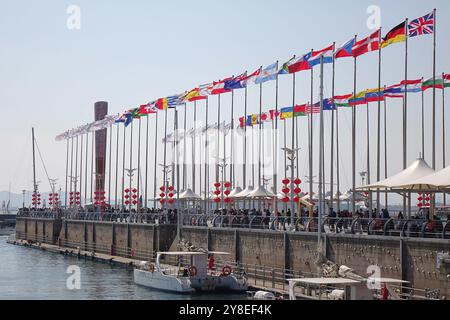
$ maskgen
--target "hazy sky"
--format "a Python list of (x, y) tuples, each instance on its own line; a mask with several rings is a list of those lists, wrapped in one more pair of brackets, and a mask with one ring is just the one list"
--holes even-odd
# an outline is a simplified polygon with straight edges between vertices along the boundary
[[(65, 143), (53, 140), (58, 133), (93, 120), (93, 104), (100, 100), (108, 101), (111, 115), (153, 99), (181, 92), (198, 85), (270, 64), (276, 61), (285, 62), (294, 54), (304, 54), (312, 48), (320, 49), (336, 42), (337, 47), (357, 34), (360, 39), (371, 33), (366, 24), (368, 5), (379, 5), (383, 34), (406, 18), (412, 19), (430, 12), (435, 6), (438, 10), (437, 73), (450, 72), (449, 20), (450, 6), (448, 1), (344, 1), (253, 1), (103, 1), (97, 0), (49, 1), (0, 0), (0, 102), (3, 119), (0, 129), (0, 190), (7, 190), (10, 182), (14, 192), (32, 188), (31, 145), (31, 127), (35, 126), (38, 144), (50, 176), (58, 179), (63, 186), (65, 165)], [(402, 166), (401, 140), (402, 126), (401, 101), (388, 100), (388, 141), (389, 175), (398, 172)], [(409, 78), (431, 77), (432, 73), (432, 36), (412, 38), (409, 44)], [(394, 84), (404, 79), (404, 44), (396, 44), (383, 51), (382, 84)], [(341, 114), (341, 190), (347, 190), (351, 185), (351, 111), (345, 109)], [(420, 150), (420, 94), (410, 94), (408, 110), (408, 163), (418, 157)], [(358, 90), (377, 86), (377, 54), (371, 53), (358, 58)], [(336, 65), (336, 94), (351, 93), (353, 86), (353, 59), (339, 59)], [(366, 170), (366, 145), (365, 106), (358, 113), (358, 142), (357, 171)], [(310, 72), (297, 73), (296, 104), (310, 101)], [(437, 93), (437, 167), (442, 168), (442, 143), (441, 91)], [(431, 90), (426, 95), (426, 160), (431, 163)], [(290, 105), (292, 100), (291, 76), (284, 76), (280, 81), (280, 107)], [(69, 5), (77, 5), (81, 10), (81, 30), (69, 30), (66, 25), (69, 15), (66, 11)], [(371, 127), (372, 181), (375, 180), (376, 123), (376, 104), (371, 104)], [(269, 82), (264, 88), (264, 110), (274, 107), (274, 85)], [(259, 108), (258, 86), (249, 87), (249, 112), (257, 112)], [(242, 91), (236, 93), (236, 119), (243, 114), (243, 95)], [(49, 188), (38, 156), (38, 180), (43, 181), (41, 191)], [(325, 94), (331, 94), (331, 66), (326, 66)], [(301, 147), (306, 148), (306, 120), (301, 119)], [(300, 167), (302, 176), (307, 174), (307, 156), (302, 154)], [(210, 102), (210, 117), (216, 119), (216, 98)], [(229, 110), (230, 96), (224, 94), (222, 110)], [(318, 70), (315, 70), (315, 101), (318, 93)], [(199, 119), (204, 117), (204, 105), (201, 101), (198, 108)], [(224, 120), (229, 121), (229, 112), (224, 111)], [(324, 122), (328, 129), (330, 122), (328, 114)], [(187, 121), (192, 121), (192, 113), (189, 108)]]

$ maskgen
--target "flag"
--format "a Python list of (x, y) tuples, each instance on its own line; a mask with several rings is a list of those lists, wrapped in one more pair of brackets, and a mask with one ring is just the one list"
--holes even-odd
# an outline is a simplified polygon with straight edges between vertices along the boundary
[(125, 123), (126, 119), (125, 112), (121, 114), (120, 113), (117, 119), (116, 118), (115, 123)]
[(270, 119), (273, 120), (276, 118), (280, 115), (280, 112), (275, 110), (269, 110), (270, 115)]
[(243, 81), (247, 79), (247, 74), (245, 71), (245, 73), (225, 81), (224, 85), (224, 89), (227, 90), (232, 90), (236, 89), (245, 88), (247, 84), (246, 81)]
[(161, 98), (153, 102), (157, 108), (157, 109), (162, 110), (166, 110), (168, 106), (167, 99), (168, 98)]
[(141, 116), (145, 116), (149, 114), (153, 114), (157, 112), (158, 110), (154, 102), (149, 103), (144, 105), (141, 105), (139, 109), (139, 113)]
[(230, 81), (232, 78), (230, 77), (216, 82), (213, 82), (213, 85), (211, 89), (211, 95), (214, 95), (226, 93), (232, 91), (230, 90), (225, 89), (225, 83), (226, 81)]
[(213, 83), (207, 83), (209, 84), (204, 84), (199, 86), (199, 95), (202, 96), (206, 97), (211, 94), (212, 86), (213, 88)]
[(206, 99), (206, 95), (201, 95), (200, 93), (200, 89), (198, 88), (194, 88), (188, 92), (183, 96), (183, 100), (186, 100), (191, 102), (195, 101), (202, 100)]
[(177, 95), (173, 95), (166, 98), (167, 100), (167, 105), (169, 108), (173, 108), (182, 104), (183, 104), (182, 100), (183, 94), (179, 94)]
[(395, 84), (397, 85), (392, 85), (384, 89), (384, 95), (385, 97), (394, 98), (403, 98), (404, 96), (401, 84)]
[(245, 121), (245, 117), (240, 117), (239, 120), (239, 127), (244, 127), (246, 123)]
[(296, 117), (299, 116), (306, 116), (307, 112), (307, 104), (302, 104), (304, 105), (295, 105), (294, 108), (294, 113)]
[(355, 44), (352, 48), (353, 56), (356, 57), (372, 51), (375, 51), (379, 49), (380, 35), (380, 30), (378, 30), (369, 36), (355, 43)]
[(349, 105), (351, 106), (362, 105), (367, 103), (365, 96), (366, 96), (366, 90), (363, 91), (358, 93), (357, 92), (356, 96), (351, 96), (349, 100)]
[[(422, 90), (422, 79), (418, 79), (416, 80), (412, 80), (402, 81), (400, 84), (403, 92), (415, 93), (423, 91)], [(406, 83), (406, 87), (405, 85)]]
[(406, 20), (389, 31), (383, 39), (381, 44), (381, 48), (384, 48), (392, 44), (400, 42), (404, 42), (406, 39)]
[(353, 52), (352, 49), (355, 44), (356, 41), (355, 38), (352, 38), (352, 39), (348, 41), (344, 44), (338, 49), (336, 50), (335, 54), (335, 58), (338, 59), (338, 58), (351, 57), (353, 56)]
[[(333, 103), (333, 99), (324, 99), (323, 102), (323, 111), (329, 111), (336, 110), (336, 105)], [(320, 101), (313, 105), (313, 113), (320, 113)]]
[(344, 95), (334, 96), (333, 101), (334, 99), (334, 104), (338, 107), (350, 107), (349, 100), (352, 96), (352, 94), (347, 94), (349, 95)]
[(259, 123), (258, 119), (259, 117), (259, 115), (257, 114), (253, 114), (249, 117), (251, 117), (251, 124), (254, 125)]
[(365, 96), (366, 102), (374, 102), (383, 101), (384, 99), (384, 88), (376, 88), (374, 89), (370, 89), (366, 90)]
[(290, 60), (283, 64), (282, 68), (280, 70), (279, 74), (286, 74), (295, 73), (300, 71), (307, 70), (311, 69), (311, 68), (308, 61), (309, 60), (311, 56), (311, 52), (299, 57), (294, 57), (290, 59)]
[(285, 107), (280, 109), (280, 119), (284, 120), (293, 117), (293, 107)]
[(443, 87), (446, 88), (450, 87), (450, 74), (444, 74), (443, 77)]
[(278, 67), (278, 63), (274, 63), (261, 70), (260, 75), (255, 79), (255, 83), (258, 84), (265, 83), (263, 82), (271, 81), (276, 79), (279, 72)]
[(245, 87), (246, 87), (248, 83), (255, 83), (256, 79), (258, 78), (261, 73), (261, 68), (258, 68), (258, 69), (249, 75), (247, 75), (243, 81), (244, 88)]
[(129, 110), (124, 113), (125, 120), (124, 124), (126, 128), (133, 120), (133, 118), (131, 110)]
[(133, 119), (140, 119), (141, 117), (141, 115), (139, 113), (139, 108), (135, 108), (131, 110), (131, 114)]
[(315, 114), (320, 113), (320, 103), (318, 103), (311, 105), (312, 104), (307, 104), (306, 107), (306, 114)]
[(319, 51), (313, 51), (311, 57), (308, 62), (309, 62), (310, 67), (320, 64), (321, 57), (323, 57), (323, 62), (324, 64), (333, 62), (333, 45), (330, 46)]
[(435, 24), (434, 12), (432, 12), (422, 17), (412, 20), (408, 25), (409, 37), (413, 37), (421, 35), (432, 34), (433, 34), (434, 30), (434, 22)]

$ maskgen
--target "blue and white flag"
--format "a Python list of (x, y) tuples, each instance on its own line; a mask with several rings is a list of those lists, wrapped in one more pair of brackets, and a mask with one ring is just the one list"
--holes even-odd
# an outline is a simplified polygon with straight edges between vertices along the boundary
[(276, 79), (279, 72), (278, 67), (278, 63), (273, 63), (262, 70), (260, 74), (255, 80), (255, 84), (260, 84), (265, 82), (274, 80)]

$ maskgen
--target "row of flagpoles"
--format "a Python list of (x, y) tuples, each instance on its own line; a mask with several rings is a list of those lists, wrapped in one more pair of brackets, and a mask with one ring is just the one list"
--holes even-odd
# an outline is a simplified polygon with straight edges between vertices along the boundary
[[(339, 131), (337, 107), (352, 107), (352, 191), (356, 186), (356, 166), (355, 162), (356, 138), (356, 113), (355, 106), (373, 101), (378, 102), (377, 133), (377, 180), (380, 180), (380, 142), (381, 102), (387, 97), (403, 97), (403, 166), (406, 167), (406, 156), (407, 94), (414, 91), (418, 83), (408, 80), (408, 38), (429, 34), (434, 35), (433, 66), (433, 77), (427, 81), (419, 82), (423, 89), (433, 88), (433, 139), (432, 164), (435, 169), (435, 126), (436, 110), (435, 89), (440, 88), (436, 76), (435, 64), (436, 24), (436, 9), (433, 12), (408, 23), (407, 19), (387, 33), (385, 37), (381, 38), (381, 28), (369, 36), (359, 41), (356, 36), (336, 50), (334, 45), (318, 51), (312, 51), (299, 57), (295, 56), (280, 67), (278, 62), (263, 68), (261, 67), (251, 74), (245, 72), (236, 77), (232, 77), (199, 86), (182, 94), (161, 98), (133, 109), (124, 112), (118, 116), (106, 119), (102, 124), (95, 128), (112, 128), (112, 123), (124, 123), (127, 128), (131, 123), (131, 133), (133, 129), (133, 120), (151, 114), (158, 116), (159, 111), (165, 111), (163, 180), (165, 184), (170, 169), (167, 165), (167, 143), (169, 139), (167, 132), (167, 109), (175, 108), (175, 140), (179, 141), (177, 115), (176, 107), (190, 102), (194, 102), (194, 123), (197, 119), (196, 114), (197, 101), (204, 100), (206, 104), (205, 122), (208, 127), (208, 97), (218, 95), (218, 115), (217, 124), (220, 124), (220, 94), (232, 92), (230, 131), (234, 129), (234, 92), (238, 89), (244, 89), (245, 95), (243, 122), (241, 118), (239, 127), (246, 131), (248, 115), (247, 110), (247, 85), (252, 83), (260, 86), (260, 108), (259, 117), (250, 115), (252, 125), (258, 124), (260, 129), (263, 121), (262, 102), (262, 84), (268, 81), (276, 80), (276, 102), (274, 113), (268, 116), (275, 122), (275, 133), (278, 128), (278, 119), (290, 119), (289, 112), (292, 112), (292, 152), (297, 152), (298, 140), (295, 135), (298, 128), (298, 115), (308, 115), (309, 175), (309, 190), (312, 195), (313, 149), (313, 114), (328, 110), (332, 110), (331, 149), (331, 163), (334, 163), (334, 147), (339, 155), (339, 146), (338, 141)], [(322, 91), (318, 109), (308, 104), (300, 106), (295, 104), (295, 74), (300, 71), (311, 70), (311, 101), (313, 101), (313, 67), (329, 63), (333, 64), (332, 98), (324, 99)], [(405, 79), (397, 85), (381, 88), (381, 51), (386, 47), (397, 42), (405, 42)], [(357, 92), (357, 57), (372, 51), (378, 51), (379, 57), (378, 88)], [(335, 60), (346, 57), (354, 57), (354, 89), (352, 94), (336, 96), (334, 90)], [(293, 88), (292, 107), (278, 109), (278, 77), (285, 74), (293, 74)], [(324, 194), (323, 123), (321, 118), (320, 156), (319, 173), (319, 194)], [(90, 133), (93, 129), (84, 127), (67, 132), (57, 137), (57, 140), (72, 139), (79, 133)], [(155, 178), (157, 168), (158, 132), (155, 126)], [(208, 194), (209, 175), (205, 163), (204, 184), (205, 195)], [(124, 130), (124, 144), (122, 184), (122, 190), (125, 184), (125, 128)], [(148, 142), (149, 136), (147, 119), (146, 176), (148, 172)], [(331, 165), (331, 193), (333, 194), (334, 165)], [(339, 193), (339, 157), (336, 157), (337, 165), (337, 185)], [(246, 165), (243, 165), (243, 187), (246, 188)], [(442, 75), (442, 89), (448, 82), (448, 75)], [(273, 177), (274, 192), (277, 193), (277, 173)], [(233, 164), (230, 164), (230, 181), (235, 176)], [(217, 162), (216, 167), (216, 181), (219, 181), (219, 167)], [(259, 156), (259, 184), (261, 181), (261, 161)], [(145, 204), (148, 196), (146, 178), (145, 185)], [(132, 141), (130, 147), (130, 171), (132, 160)], [(247, 159), (246, 139), (243, 157)], [(138, 191), (139, 187), (140, 166), (138, 164)], [(353, 198), (352, 209), (355, 213), (355, 198)], [(377, 208), (379, 208), (379, 192), (377, 198)], [(116, 165), (116, 180), (118, 176), (118, 169)], [(115, 160), (118, 161), (118, 147)], [(195, 177), (195, 166), (193, 166), (193, 176)], [(142, 127), (139, 120), (139, 133)], [(185, 132), (186, 130), (186, 112), (185, 114)], [(368, 151), (368, 169), (370, 167)], [(183, 176), (186, 170), (183, 164)], [(192, 185), (195, 190), (195, 178)], [(116, 182), (116, 200), (118, 194)], [(119, 132), (117, 129), (117, 145)], [(173, 178), (176, 173), (172, 170)]]

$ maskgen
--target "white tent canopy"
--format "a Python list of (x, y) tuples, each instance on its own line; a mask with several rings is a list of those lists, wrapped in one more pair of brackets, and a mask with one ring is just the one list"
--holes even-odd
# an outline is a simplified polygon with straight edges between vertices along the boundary
[(246, 187), (243, 191), (239, 193), (234, 195), (233, 198), (243, 198), (247, 197), (250, 193), (254, 191), (254, 190), (253, 186), (250, 186)]
[(372, 184), (357, 188), (357, 190), (386, 189), (408, 184), (413, 181), (434, 173), (434, 170), (422, 159), (417, 159), (408, 167), (404, 170), (400, 172), (395, 175), (388, 178)]
[(179, 198), (182, 200), (201, 200), (202, 198), (198, 195), (193, 192), (189, 187), (187, 190), (180, 194)]
[(257, 188), (246, 196), (247, 198), (258, 199), (269, 199), (275, 197), (275, 195), (271, 192), (267, 190), (262, 186), (258, 186)]
[(407, 183), (397, 186), (400, 188), (406, 188), (416, 190), (430, 190), (436, 188), (444, 188), (450, 186), (450, 166), (449, 166), (441, 170), (425, 176)]
[(231, 198), (233, 198), (238, 194), (242, 192), (242, 187), (241, 189), (238, 185), (236, 188), (231, 191), (228, 197)]

